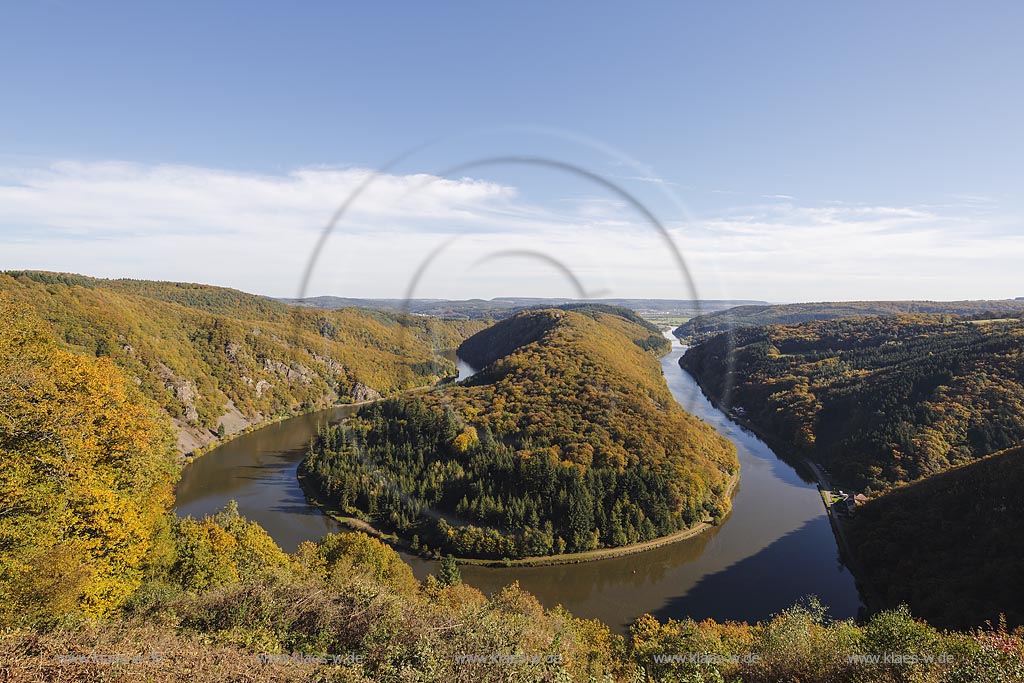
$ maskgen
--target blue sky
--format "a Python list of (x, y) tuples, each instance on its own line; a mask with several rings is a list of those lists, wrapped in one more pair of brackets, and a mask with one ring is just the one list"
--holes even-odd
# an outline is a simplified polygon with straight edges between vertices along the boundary
[(303, 5), (251, 3), (47, 3), (7, 4), (0, 27), (0, 268), (52, 268), (101, 275), (197, 280), (279, 295), (292, 294), (317, 232), (364, 172), (428, 141), (435, 141), (392, 168), (375, 200), (339, 228), (313, 281), (313, 293), (401, 296), (425, 254), (452, 234), (462, 235), (417, 293), (432, 296), (564, 295), (566, 283), (540, 261), (518, 258), (469, 267), (496, 250), (545, 252), (583, 274), (589, 294), (687, 297), (664, 246), (618, 198), (582, 179), (539, 167), (485, 166), (406, 195), (415, 179), (490, 155), (526, 154), (573, 164), (619, 183), (651, 208), (669, 227), (705, 296), (789, 300), (883, 298), (968, 298), (1024, 296), (1015, 265), (1024, 257), (1024, 40), (1024, 5), (1018, 2), (710, 3), (607, 4), (577, 3), (328, 3)]

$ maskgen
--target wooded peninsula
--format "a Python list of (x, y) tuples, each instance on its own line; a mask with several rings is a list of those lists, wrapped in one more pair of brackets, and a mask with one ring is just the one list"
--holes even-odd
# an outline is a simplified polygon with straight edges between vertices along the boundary
[(534, 557), (618, 547), (672, 534), (707, 521), (719, 521), (729, 511), (728, 486), (738, 467), (733, 446), (710, 427), (683, 411), (668, 391), (656, 359), (669, 345), (657, 329), (626, 310), (603, 305), (523, 312), (470, 337), (459, 350), (465, 360), (484, 368), (467, 382), (443, 386), (428, 394), (366, 406), (351, 422), (321, 432), (303, 466), (303, 473), (328, 503), (344, 513), (382, 521), (420, 547), (477, 559)]

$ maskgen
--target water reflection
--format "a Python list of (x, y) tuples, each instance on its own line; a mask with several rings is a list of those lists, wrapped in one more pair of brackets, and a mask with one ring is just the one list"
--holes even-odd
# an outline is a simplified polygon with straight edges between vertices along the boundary
[[(757, 553), (717, 572), (705, 575), (683, 594), (666, 600), (663, 606), (651, 613), (661, 618), (680, 618), (683, 614), (698, 619), (757, 621), (812, 594), (828, 607), (832, 617), (848, 617), (856, 614), (861, 603), (857, 594), (848, 590), (844, 579), (848, 574), (837, 553), (806, 553), (806, 547), (825, 546), (833, 541), (832, 531), (827, 517), (819, 517), (805, 523), (802, 527), (785, 535)], [(785, 567), (786, 571), (773, 574), (769, 583), (764, 574), (765, 566)], [(723, 601), (723, 596), (734, 596), (741, 599), (730, 598)], [(829, 581), (837, 576), (841, 581)]]
[(177, 512), (180, 517), (211, 514), (233, 499), (237, 501), (242, 514), (262, 525), (283, 549), (293, 552), (301, 541), (317, 539), (328, 533), (336, 533), (343, 530), (339, 524), (309, 505), (296, 477), (298, 466), (319, 425), (337, 422), (354, 411), (352, 407), (341, 407), (291, 419), (239, 437), (197, 459), (184, 469), (177, 491)]

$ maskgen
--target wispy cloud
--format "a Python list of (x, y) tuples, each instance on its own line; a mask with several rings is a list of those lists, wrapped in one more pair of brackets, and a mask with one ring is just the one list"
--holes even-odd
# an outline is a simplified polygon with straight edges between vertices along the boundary
[[(0, 224), (7, 229), (39, 230), (48, 233), (106, 236), (141, 234), (208, 233), (249, 234), (265, 232), (319, 230), (341, 202), (373, 175), (368, 169), (320, 167), (301, 168), (280, 176), (252, 174), (190, 166), (149, 166), (121, 162), (87, 163), (63, 161), (44, 168), (0, 170)], [(515, 188), (470, 178), (452, 180), (424, 175), (377, 175), (352, 209), (352, 227), (372, 230), (382, 226), (427, 229), (445, 226), (470, 216), (478, 220), (501, 212), (515, 199)]]
[(741, 207), (705, 217), (689, 229), (679, 228), (678, 235), (694, 263), (708, 263), (724, 289), (747, 297), (780, 300), (877, 299), (884, 298), (948, 299), (1020, 296), (1015, 263), (1024, 260), (1024, 222), (1016, 215), (979, 216), (940, 211), (930, 206), (888, 206), (844, 205), (806, 206), (772, 204), (761, 206)]
[(643, 176), (645, 175), (615, 175), (611, 177), (617, 180), (621, 180), (632, 181), (687, 190), (693, 190), (695, 186), (687, 185), (672, 181), (653, 175)]
[(950, 199), (963, 204), (973, 206), (990, 206), (998, 201), (995, 197), (988, 195), (958, 193), (950, 195)]
[[(254, 174), (199, 167), (68, 161), (45, 166), (0, 169), (0, 268), (42, 268), (102, 275), (203, 281), (278, 295), (292, 295), (321, 229), (342, 200), (371, 176), (371, 170), (347, 167), (307, 167), (280, 174)], [(445, 179), (422, 174), (393, 174), (376, 177), (320, 257), (313, 294), (401, 296), (425, 256), (451, 235), (461, 235), (426, 276), (417, 294), (425, 296), (565, 295), (564, 281), (544, 263), (481, 259), (489, 253), (536, 250), (563, 261), (583, 280), (587, 290), (626, 296), (689, 297), (666, 242), (615, 197), (580, 195), (543, 203), (532, 201), (517, 187), (480, 178)], [(706, 297), (779, 300), (1020, 296), (1018, 266), (1024, 259), (1024, 225), (1019, 216), (1001, 211), (998, 202), (985, 202), (983, 211), (965, 202), (928, 205), (870, 205), (844, 201), (801, 205), (792, 195), (761, 195), (761, 203), (737, 205), (686, 221), (667, 222)]]

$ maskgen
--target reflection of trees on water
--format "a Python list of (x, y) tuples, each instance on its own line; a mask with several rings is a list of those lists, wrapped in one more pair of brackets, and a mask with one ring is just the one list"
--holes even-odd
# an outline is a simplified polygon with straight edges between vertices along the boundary
[[(855, 589), (852, 575), (839, 562), (837, 549), (834, 558), (822, 553), (807, 553), (807, 547), (820, 547), (832, 541), (832, 531), (827, 517), (818, 517), (782, 537), (761, 551), (714, 573), (705, 574), (686, 594), (669, 599), (653, 614), (660, 619), (691, 617), (697, 620), (712, 618), (720, 621), (739, 620), (753, 623), (796, 603), (806, 596), (813, 594), (828, 608), (831, 616), (836, 619), (855, 617), (862, 603)], [(766, 567), (784, 567), (786, 571), (765, 572)], [(770, 585), (764, 580), (770, 577)]]
[(693, 581), (706, 569), (686, 568), (704, 555), (708, 545), (723, 528), (719, 526), (707, 530), (696, 537), (637, 554), (586, 563), (540, 567), (523, 567), (500, 569), (469, 566), (462, 566), (463, 581), (487, 593), (491, 593), (514, 581), (519, 581), (522, 587), (537, 596), (546, 607), (558, 604), (583, 603), (606, 594), (616, 602), (622, 600), (635, 607), (664, 595), (666, 582), (672, 573), (684, 567), (682, 574), (672, 585), (685, 591), (687, 581)]

